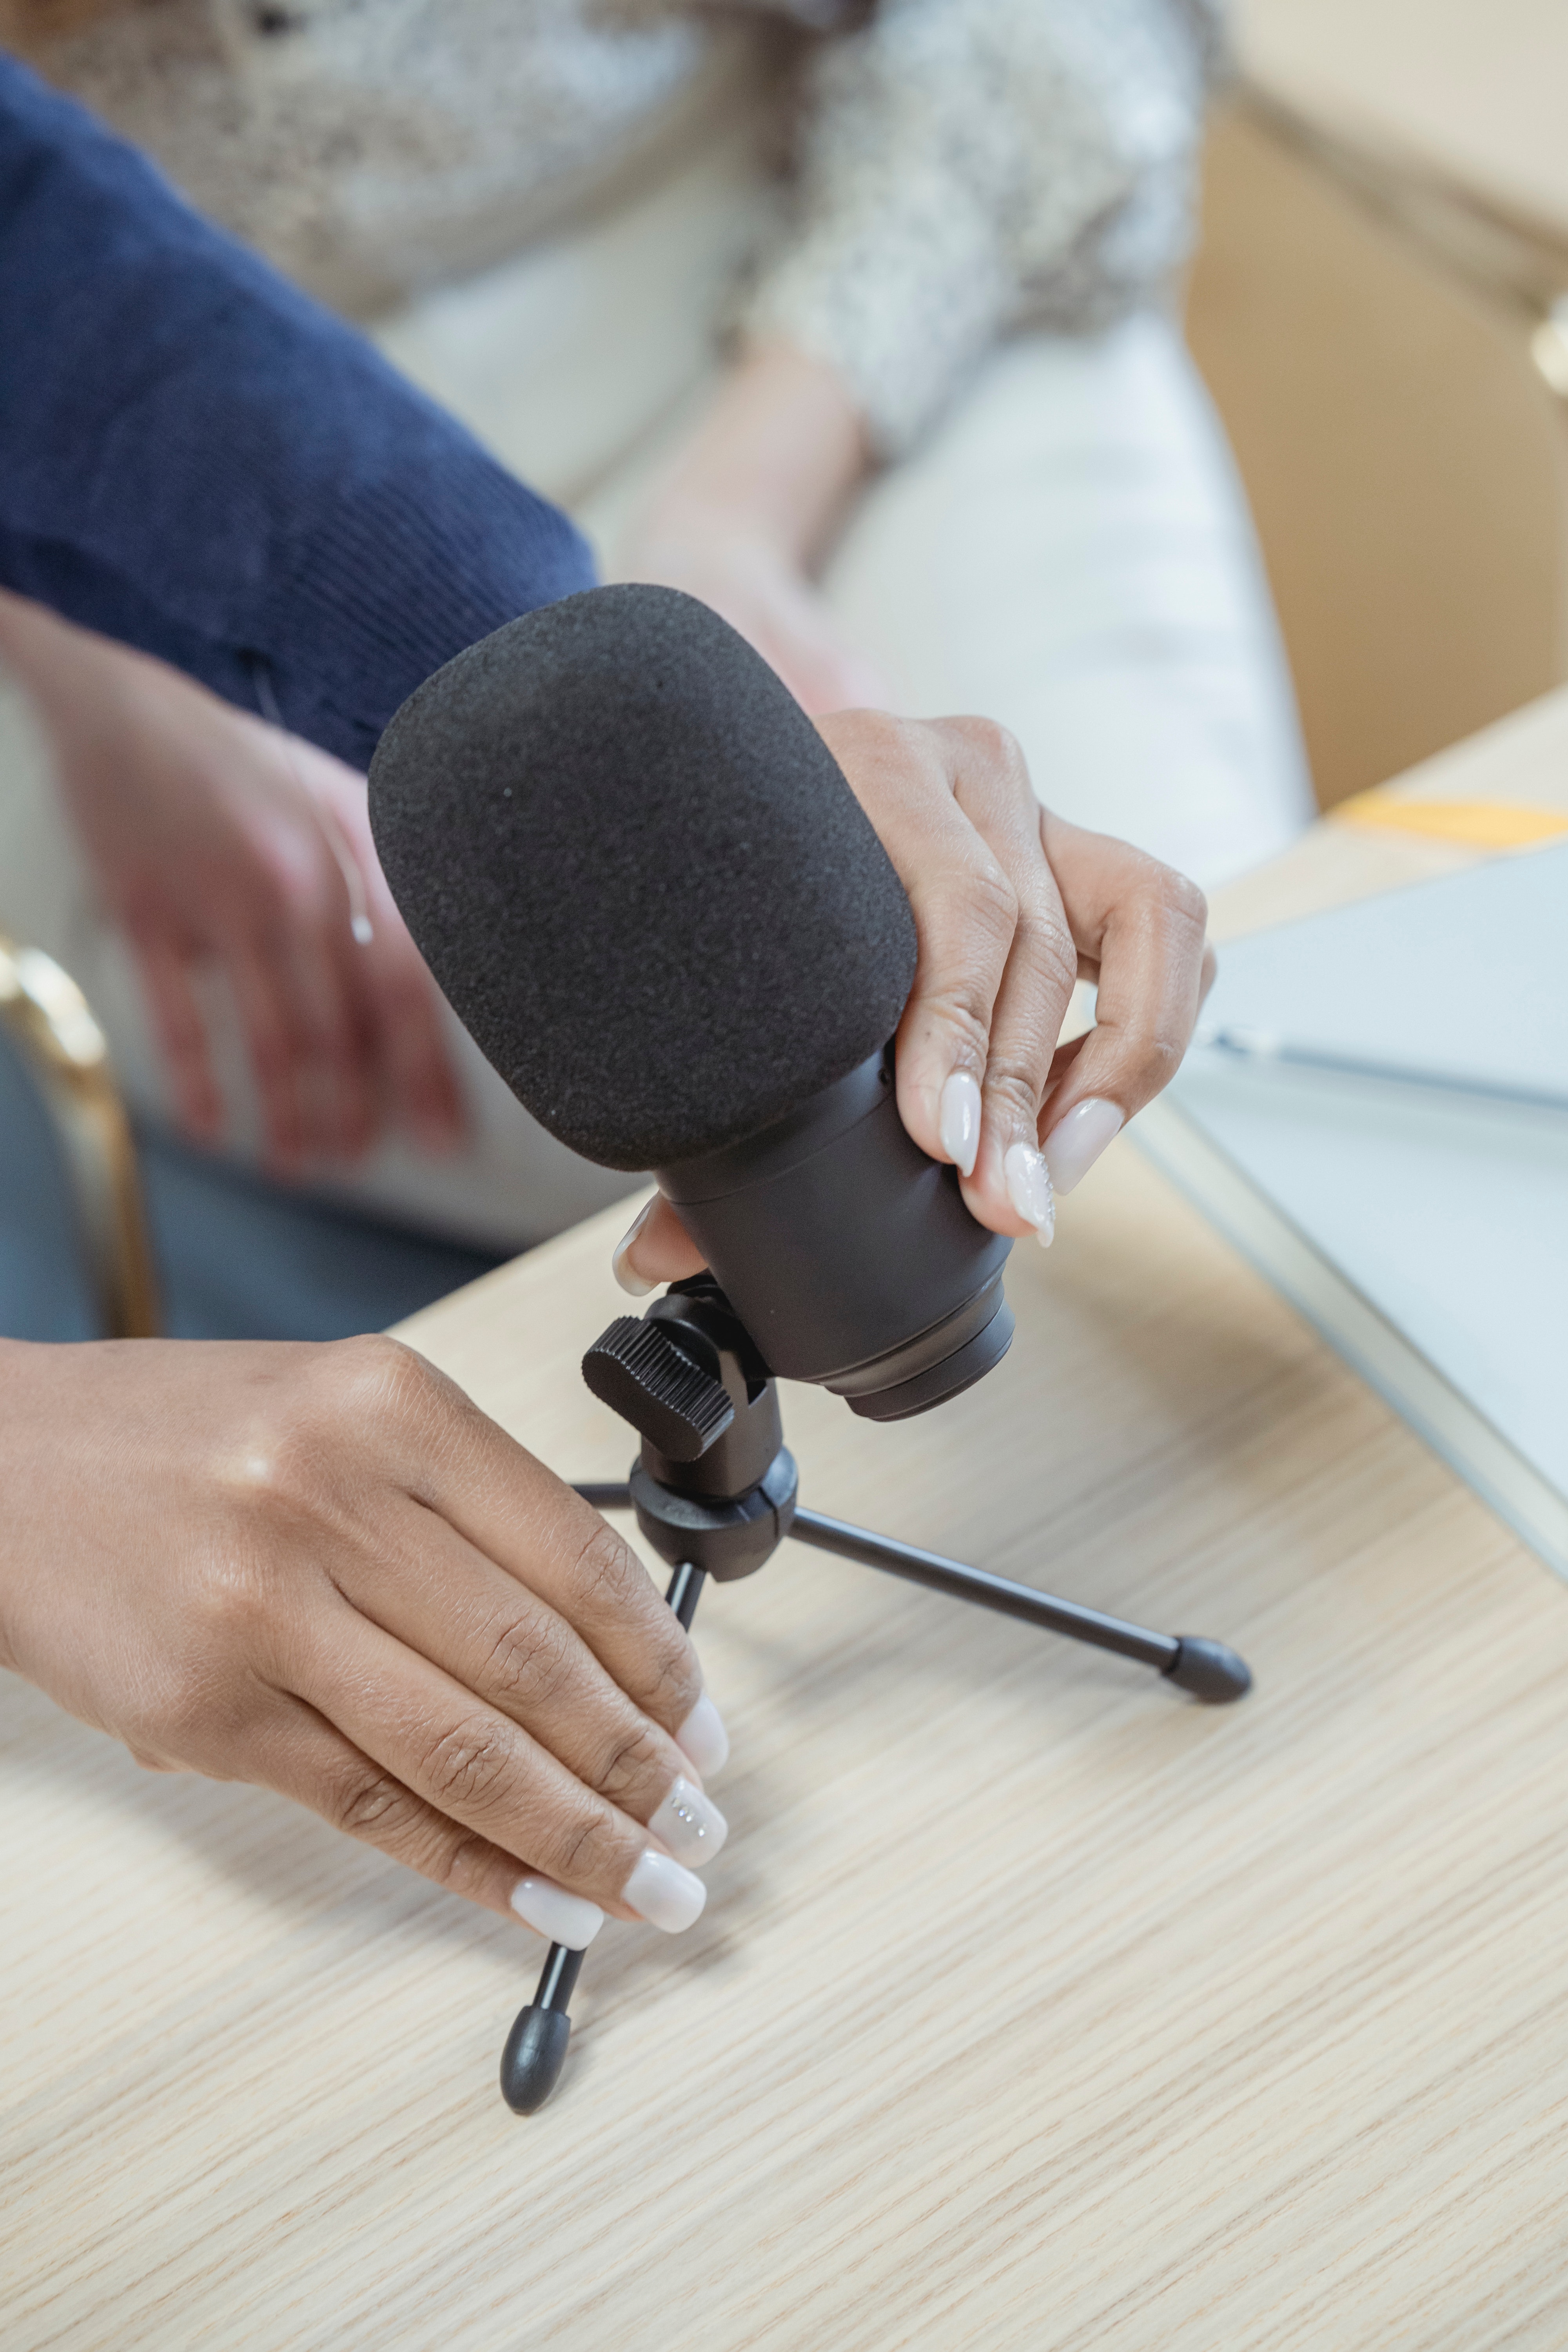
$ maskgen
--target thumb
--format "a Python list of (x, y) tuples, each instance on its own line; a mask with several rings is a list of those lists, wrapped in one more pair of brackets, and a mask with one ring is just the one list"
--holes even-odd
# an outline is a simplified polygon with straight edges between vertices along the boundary
[(620, 1286), (632, 1297), (646, 1297), (662, 1282), (681, 1279), (703, 1271), (703, 1257), (687, 1233), (673, 1205), (658, 1191), (639, 1213), (612, 1254), (612, 1269)]

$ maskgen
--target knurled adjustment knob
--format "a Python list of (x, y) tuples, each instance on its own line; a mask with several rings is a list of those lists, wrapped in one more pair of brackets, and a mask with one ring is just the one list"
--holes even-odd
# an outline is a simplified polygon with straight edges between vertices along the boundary
[(734, 1405), (722, 1385), (691, 1360), (659, 1322), (624, 1316), (616, 1319), (590, 1348), (582, 1362), (583, 1376), (591, 1391), (646, 1437), (659, 1453), (677, 1462), (696, 1462), (724, 1432), (734, 1418)]

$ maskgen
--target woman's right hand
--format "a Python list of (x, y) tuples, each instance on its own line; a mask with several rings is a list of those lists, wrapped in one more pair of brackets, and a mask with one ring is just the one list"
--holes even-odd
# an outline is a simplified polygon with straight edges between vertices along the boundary
[(190, 1769), (278, 1790), (451, 1891), (580, 1948), (609, 1914), (678, 1932), (700, 1915), (705, 1890), (689, 1868), (717, 1853), (726, 1824), (700, 1787), (727, 1748), (689, 1638), (631, 1551), (601, 1517), (414, 1351), (389, 1339), (314, 1345), (138, 1341), (50, 1347), (0, 1341), (0, 1478), (8, 1500), (0, 1539), (0, 1659), (155, 1769)]
[[(1162, 1090), (1179, 1067), (1215, 970), (1203, 895), (1190, 881), (1129, 844), (1072, 825), (1038, 803), (1019, 745), (1001, 728), (974, 717), (912, 721), (866, 709), (818, 719), (818, 729), (882, 842), (910, 900), (918, 943), (917, 970), (897, 1034), (897, 1096), (906, 1131), (931, 1158), (956, 1166), (964, 1202), (978, 1223), (996, 1233), (1052, 1242), (1056, 1195), (1070, 1191), (1126, 1124)], [(701, 1261), (671, 1202), (656, 1192), (613, 1254), (616, 1276), (634, 1296), (698, 1271)], [(1096, 984), (1095, 1026), (1064, 1045), (1059, 1042), (1076, 979)]]

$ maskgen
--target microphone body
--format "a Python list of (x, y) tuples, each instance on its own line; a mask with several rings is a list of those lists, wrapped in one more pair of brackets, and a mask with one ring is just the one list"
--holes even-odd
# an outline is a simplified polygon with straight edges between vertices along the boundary
[(826, 1385), (864, 1417), (885, 1422), (921, 1412), (973, 1384), (1005, 1353), (1015, 1325), (1003, 1294), (1002, 1271), (1012, 1243), (981, 1227), (963, 1202), (954, 1169), (931, 1160), (910, 1138), (898, 1114), (891, 1049), (887, 1047), (767, 1129), (738, 1145), (656, 1171), (657, 1178), (773, 1375)]
[(605, 1167), (654, 1171), (772, 1371), (830, 1387), (868, 1418), (900, 1419), (968, 1386), (1000, 1358), (1013, 1331), (1000, 1276), (1010, 1244), (969, 1216), (953, 1170), (925, 1158), (898, 1119), (890, 1045), (915, 973), (914, 919), (890, 861), (820, 735), (767, 664), (709, 608), (671, 590), (619, 585), (573, 596), (513, 621), (437, 671), (393, 718), (371, 765), (369, 814), (384, 872), (408, 928), (460, 1020), (529, 1111), (562, 1142)]

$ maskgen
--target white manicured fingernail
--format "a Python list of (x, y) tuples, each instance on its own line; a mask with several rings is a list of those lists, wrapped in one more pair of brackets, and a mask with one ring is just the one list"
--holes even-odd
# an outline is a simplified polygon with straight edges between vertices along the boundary
[(668, 1933), (680, 1933), (691, 1926), (700, 1915), (706, 1902), (706, 1887), (701, 1880), (667, 1854), (647, 1848), (642, 1854), (621, 1891), (621, 1899), (644, 1920)]
[(722, 1719), (714, 1703), (704, 1694), (674, 1734), (678, 1743), (704, 1780), (721, 1769), (728, 1759), (731, 1747)]
[(599, 1906), (569, 1892), (546, 1877), (530, 1874), (520, 1879), (510, 1898), (511, 1907), (522, 1920), (548, 1940), (578, 1951), (587, 1948), (604, 1924), (605, 1914)]
[(726, 1841), (728, 1825), (724, 1816), (692, 1781), (679, 1775), (648, 1822), (649, 1829), (681, 1861), (699, 1869), (715, 1857)]
[(1119, 1106), (1106, 1098), (1089, 1098), (1075, 1106), (1052, 1130), (1044, 1146), (1044, 1156), (1055, 1194), (1069, 1193), (1126, 1123)]
[(647, 1296), (659, 1286), (658, 1283), (645, 1278), (627, 1264), (628, 1254), (641, 1234), (658, 1201), (657, 1195), (644, 1206), (612, 1254), (612, 1270), (616, 1283), (629, 1297), (639, 1297)]
[(1002, 1163), (1008, 1196), (1016, 1213), (1034, 1228), (1042, 1245), (1048, 1247), (1054, 1237), (1055, 1213), (1051, 1177), (1042, 1152), (1033, 1146), (1019, 1141), (1009, 1148)]
[(943, 1150), (965, 1178), (973, 1175), (975, 1167), (982, 1121), (982, 1099), (980, 1087), (972, 1073), (954, 1070), (944, 1082), (939, 1100), (939, 1137)]

